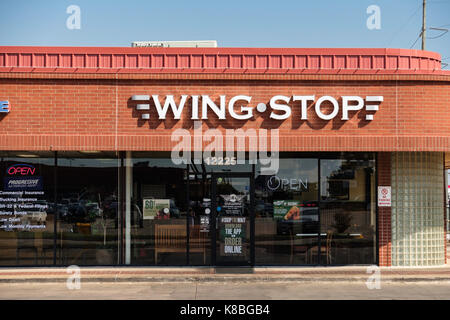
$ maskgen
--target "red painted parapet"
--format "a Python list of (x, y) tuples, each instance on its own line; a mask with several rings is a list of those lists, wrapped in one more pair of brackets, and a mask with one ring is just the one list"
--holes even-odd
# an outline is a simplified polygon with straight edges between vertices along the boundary
[(386, 74), (399, 72), (408, 74), (435, 73), (439, 74), (441, 70), (441, 56), (437, 53), (428, 51), (400, 49), (291, 48), (145, 48), (111, 47), (34, 47), (0, 46), (0, 72), (65, 72), (104, 73), (119, 72), (123, 73), (150, 72), (181, 73), (197, 73), (201, 72), (222, 73), (307, 73), (315, 72), (326, 73), (375, 73)]

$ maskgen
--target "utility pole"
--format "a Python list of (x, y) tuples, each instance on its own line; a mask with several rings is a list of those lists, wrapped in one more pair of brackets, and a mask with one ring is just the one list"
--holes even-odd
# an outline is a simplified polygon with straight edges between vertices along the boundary
[(422, 31), (421, 35), (422, 39), (422, 50), (425, 50), (426, 44), (426, 0), (423, 0), (423, 12), (422, 27)]

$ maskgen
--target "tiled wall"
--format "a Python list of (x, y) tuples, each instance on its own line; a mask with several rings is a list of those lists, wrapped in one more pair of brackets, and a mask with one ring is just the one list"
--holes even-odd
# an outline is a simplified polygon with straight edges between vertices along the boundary
[(436, 152), (399, 152), (392, 154), (391, 170), (392, 182), (392, 266), (426, 266), (445, 264), (444, 218), (443, 179), (443, 154)]

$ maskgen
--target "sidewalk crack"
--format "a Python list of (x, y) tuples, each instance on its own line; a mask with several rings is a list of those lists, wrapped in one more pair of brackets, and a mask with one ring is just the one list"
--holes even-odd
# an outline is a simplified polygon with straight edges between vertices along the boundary
[(195, 283), (195, 295), (194, 300), (197, 300), (197, 293), (198, 285), (199, 284)]

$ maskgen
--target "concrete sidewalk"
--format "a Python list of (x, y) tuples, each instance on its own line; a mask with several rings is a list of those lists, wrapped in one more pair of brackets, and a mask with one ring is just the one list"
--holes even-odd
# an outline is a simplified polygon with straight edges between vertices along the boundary
[[(367, 280), (373, 271), (369, 273), (367, 266), (348, 266), (344, 267), (276, 267), (234, 268), (186, 267), (80, 267), (82, 282), (196, 282), (200, 283), (215, 282), (313, 282), (341, 281), (348, 282), (354, 281), (358, 282)], [(379, 267), (382, 281), (403, 282), (450, 282), (450, 265), (435, 267), (416, 267), (412, 268), (388, 267)], [(70, 274), (66, 268), (0, 268), (0, 283), (25, 283), (62, 282), (67, 280)]]

